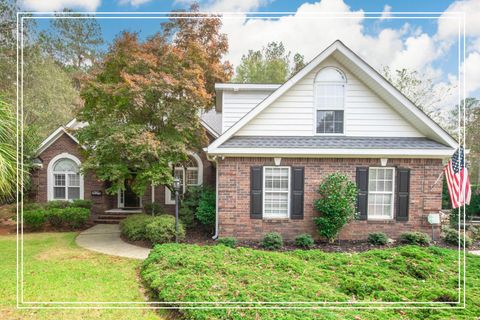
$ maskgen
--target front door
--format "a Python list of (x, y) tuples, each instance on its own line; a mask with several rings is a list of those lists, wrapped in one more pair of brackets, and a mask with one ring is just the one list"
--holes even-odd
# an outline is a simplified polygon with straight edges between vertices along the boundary
[(123, 190), (119, 190), (118, 199), (118, 207), (121, 208), (137, 208), (141, 207), (141, 200), (133, 191), (131, 187), (131, 181), (126, 179), (125, 184), (125, 189)]

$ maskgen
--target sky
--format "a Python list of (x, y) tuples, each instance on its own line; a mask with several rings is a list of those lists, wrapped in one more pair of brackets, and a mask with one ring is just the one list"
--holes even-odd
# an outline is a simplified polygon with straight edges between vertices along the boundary
[[(260, 49), (271, 41), (282, 41), (287, 49), (304, 55), (307, 62), (338, 38), (379, 71), (387, 65), (393, 70), (404, 68), (417, 71), (434, 81), (436, 90), (440, 92), (453, 87), (452, 94), (442, 101), (442, 108), (451, 108), (459, 102), (458, 86), (459, 70), (466, 70), (465, 81), (466, 96), (480, 97), (480, 0), (453, 1), (441, 0), (430, 1), (404, 0), (379, 1), (375, 0), (323, 0), (319, 1), (285, 0), (204, 0), (199, 2), (201, 11), (222, 12), (232, 12), (236, 14), (224, 14), (222, 32), (227, 34), (229, 41), (229, 51), (225, 58), (236, 66), (249, 49)], [(157, 12), (188, 8), (190, 2), (186, 0), (163, 1), (155, 0), (20, 0), (21, 9), (27, 11), (57, 11), (68, 8), (78, 11), (96, 12), (100, 17), (102, 12)], [(142, 39), (160, 30), (161, 19), (141, 19), (131, 20), (120, 17), (114, 20), (98, 19), (108, 45), (122, 30), (138, 32)], [(463, 59), (463, 42), (458, 43), (458, 17), (454, 12), (465, 12), (466, 37), (465, 46), (465, 59)], [(438, 12), (438, 14), (419, 15), (425, 18), (408, 18), (401, 12)], [(274, 19), (256, 14), (244, 12), (280, 12)], [(47, 20), (39, 20), (39, 29), (50, 27)], [(459, 65), (459, 44), (461, 51)]]

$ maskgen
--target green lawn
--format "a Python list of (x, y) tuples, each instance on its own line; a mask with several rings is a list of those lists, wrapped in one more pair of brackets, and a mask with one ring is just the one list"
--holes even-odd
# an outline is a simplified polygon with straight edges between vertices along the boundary
[[(25, 235), (24, 249), (25, 253), (24, 262), (25, 273), (24, 296), (24, 301), (144, 301), (138, 277), (138, 268), (141, 262), (136, 260), (108, 256), (91, 252), (78, 247), (74, 241), (76, 233), (35, 233)], [(19, 310), (15, 308), (16, 298), (16, 236), (0, 236), (0, 251), (1, 255), (0, 272), (0, 319), (53, 319), (57, 320), (66, 319), (70, 320), (81, 319), (162, 319), (159, 315), (151, 310), (102, 310), (98, 309), (86, 310)]]
[(466, 310), (452, 309), (451, 305), (442, 303), (457, 300), (458, 251), (433, 247), (404, 246), (358, 253), (326, 253), (318, 250), (281, 252), (270, 252), (245, 248), (232, 249), (224, 246), (204, 246), (167, 244), (156, 247), (142, 267), (142, 276), (147, 284), (156, 294), (160, 301), (297, 301), (333, 301), (346, 302), (353, 301), (376, 302), (388, 301), (403, 302), (440, 302), (444, 310), (386, 310), (289, 310), (222, 310), (182, 310), (189, 319), (302, 319), (308, 318), (335, 319), (473, 319), (480, 315), (480, 257), (467, 255), (467, 306)]

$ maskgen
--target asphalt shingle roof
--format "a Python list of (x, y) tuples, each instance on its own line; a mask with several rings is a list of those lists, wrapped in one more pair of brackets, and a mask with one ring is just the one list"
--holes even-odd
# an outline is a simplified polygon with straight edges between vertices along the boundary
[(219, 135), (221, 134), (222, 130), (222, 113), (215, 110), (215, 108), (213, 108), (207, 112), (201, 114), (201, 120), (202, 120), (213, 130)]
[(361, 137), (333, 136), (235, 136), (223, 143), (219, 148), (304, 148), (327, 149), (331, 148), (348, 149), (450, 149), (449, 147), (427, 138), (413, 137)]

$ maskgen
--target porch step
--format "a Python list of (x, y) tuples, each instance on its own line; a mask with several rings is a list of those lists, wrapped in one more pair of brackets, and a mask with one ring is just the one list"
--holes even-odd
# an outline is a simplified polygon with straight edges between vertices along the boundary
[(128, 217), (131, 214), (125, 213), (105, 213), (103, 214), (99, 214), (94, 218), (94, 222), (97, 223), (108, 223), (117, 224), (122, 220)]

